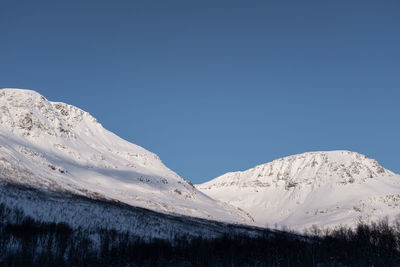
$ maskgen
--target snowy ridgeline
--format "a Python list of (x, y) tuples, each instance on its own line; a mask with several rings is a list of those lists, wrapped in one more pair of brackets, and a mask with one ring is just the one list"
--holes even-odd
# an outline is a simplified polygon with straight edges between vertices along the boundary
[[(2, 182), (0, 185), (0, 203), (11, 209), (19, 209), (23, 211), (25, 215), (29, 216), (38, 221), (53, 223), (66, 223), (74, 229), (81, 228), (94, 234), (101, 229), (116, 230), (121, 233), (127, 232), (134, 237), (139, 237), (144, 240), (150, 240), (156, 238), (168, 240), (172, 240), (182, 237), (193, 237), (214, 238), (226, 234), (232, 235), (239, 234), (244, 234), (250, 236), (257, 236), (265, 233), (265, 229), (261, 229), (239, 225), (234, 225), (220, 222), (155, 212), (147, 209), (133, 207), (120, 202), (119, 203), (84, 197), (65, 193), (45, 191)], [(17, 217), (12, 220), (18, 220)]]

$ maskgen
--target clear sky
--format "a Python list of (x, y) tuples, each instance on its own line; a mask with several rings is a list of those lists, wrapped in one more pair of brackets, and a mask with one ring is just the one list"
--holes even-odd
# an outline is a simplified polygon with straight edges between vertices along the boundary
[(200, 183), (230, 171), (243, 170), (280, 157), (309, 151), (344, 149), (359, 152), (376, 159), (385, 167), (400, 174), (400, 1), (352, 1), (284, 1), (205, 1), (87, 1), (39, 1), (2, 0), (0, 4), (0, 87), (26, 88), (35, 90), (54, 101), (60, 101), (75, 105), (91, 113), (108, 129), (128, 140), (158, 154), (167, 166), (194, 183)]

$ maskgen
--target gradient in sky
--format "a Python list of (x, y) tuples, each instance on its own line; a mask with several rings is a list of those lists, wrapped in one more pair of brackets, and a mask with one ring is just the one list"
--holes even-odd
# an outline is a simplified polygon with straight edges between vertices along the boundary
[(0, 6), (0, 87), (26, 88), (35, 90), (54, 101), (60, 101), (75, 105), (91, 113), (108, 129), (128, 140), (158, 154), (166, 165), (194, 183), (200, 183), (229, 171), (243, 170), (279, 157), (308, 151), (344, 149), (360, 152), (378, 160), (385, 167), (400, 173), (400, 4), (399, 0), (387, 1), (160, 1), (32, 1), (2, 0)]

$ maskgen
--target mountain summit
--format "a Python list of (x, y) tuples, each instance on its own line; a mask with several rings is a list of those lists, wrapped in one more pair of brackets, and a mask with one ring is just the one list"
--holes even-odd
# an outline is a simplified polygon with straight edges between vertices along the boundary
[(76, 107), (62, 103), (49, 101), (36, 91), (16, 89), (1, 89), (0, 94), (0, 181), (59, 192), (70, 193), (118, 202), (164, 212), (224, 221), (250, 223), (251, 219), (248, 215), (236, 208), (214, 200), (200, 192), (189, 182), (183, 179), (164, 165), (156, 154), (152, 153), (141, 147), (124, 140), (105, 129), (88, 113)]
[(360, 219), (367, 220), (380, 218), (387, 215), (397, 215), (400, 211), (400, 176), (380, 166), (377, 161), (355, 152), (341, 151), (331, 151), (311, 152), (290, 156), (257, 166), (245, 171), (228, 173), (196, 187), (200, 190), (214, 198), (239, 207), (249, 212), (259, 225), (272, 225), (276, 223), (296, 228), (301, 228), (315, 224), (322, 226), (345, 224), (352, 224)]
[[(19, 135), (34, 137), (50, 137), (55, 138), (59, 137), (68, 138), (77, 138), (76, 134), (84, 133), (87, 135), (89, 134), (88, 130), (100, 130), (102, 127), (90, 114), (78, 108), (67, 104), (48, 101), (45, 97), (36, 92), (31, 90), (13, 89), (2, 89), (0, 92), (0, 124), (3, 129), (7, 129)], [(98, 132), (89, 132), (93, 136)]]

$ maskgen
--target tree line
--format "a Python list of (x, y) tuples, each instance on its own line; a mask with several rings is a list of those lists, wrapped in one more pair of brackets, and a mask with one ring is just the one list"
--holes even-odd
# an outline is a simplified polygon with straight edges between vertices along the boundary
[(273, 234), (269, 231), (259, 237), (251, 237), (244, 235), (223, 235), (215, 239), (184, 237), (177, 237), (172, 241), (156, 239), (144, 240), (138, 236), (128, 232), (120, 232), (110, 229), (92, 229), (74, 228), (65, 223), (51, 223), (38, 221), (24, 214), (22, 210), (8, 207), (4, 204), (0, 204), (0, 266), (7, 266), (247, 266), (400, 266), (400, 218), (390, 225), (387, 219), (372, 224), (360, 223), (356, 228), (341, 227), (323, 230), (313, 226), (305, 235), (299, 235), (289, 232), (277, 231)]

